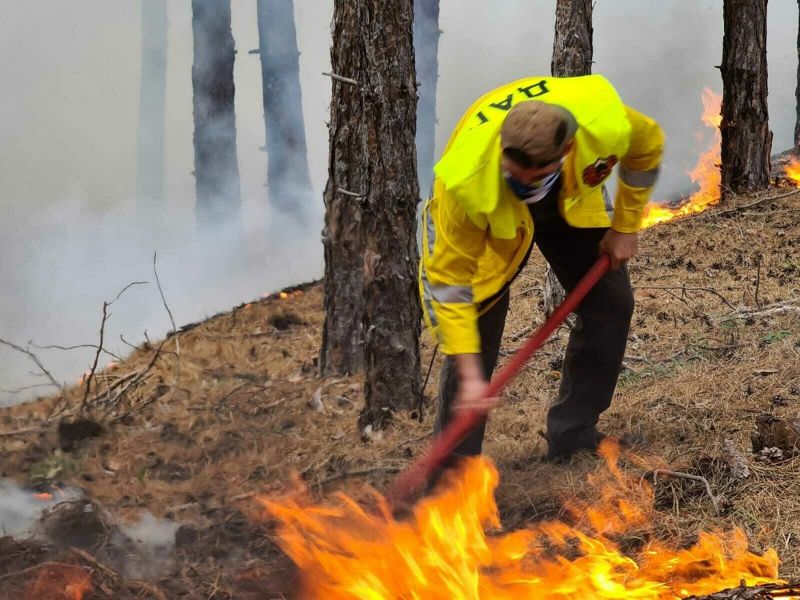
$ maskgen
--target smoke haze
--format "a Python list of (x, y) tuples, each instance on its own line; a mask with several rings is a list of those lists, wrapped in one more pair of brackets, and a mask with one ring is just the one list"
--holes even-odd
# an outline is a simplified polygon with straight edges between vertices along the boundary
[[(82, 0), (69, 3), (8, 2), (0, 19), (0, 79), (5, 85), (0, 101), (0, 286), (0, 337), (18, 343), (74, 345), (96, 342), (102, 304), (132, 280), (150, 280), (152, 285), (133, 288), (115, 305), (107, 333), (110, 350), (125, 353), (119, 334), (134, 343), (142, 342), (144, 330), (159, 338), (170, 328), (152, 276), (152, 252), (159, 252), (159, 276), (179, 326), (281, 287), (322, 275), (321, 196), (327, 174), (327, 128), (331, 82), (320, 74), (329, 69), (331, 0), (295, 0), (301, 81), (311, 176), (317, 207), (305, 229), (269, 211), (265, 187), (268, 157), (258, 149), (265, 144), (259, 56), (247, 53), (259, 46), (255, 0), (233, 0), (233, 32), (238, 52), (235, 65), (237, 146), (241, 184), (243, 232), (219, 232), (213, 243), (195, 236), (191, 85), (192, 41), (190, 2), (168, 2), (165, 204), (148, 215), (135, 210), (140, 70), (141, 3)], [(698, 139), (701, 90), (708, 85), (719, 92), (723, 12), (719, 0), (601, 0), (596, 6), (594, 24), (595, 72), (609, 76), (627, 103), (661, 121), (668, 138), (665, 170), (654, 197), (667, 198), (689, 186), (686, 175), (708, 138)], [(490, 87), (527, 75), (549, 73), (553, 32), (553, 0), (442, 0), (440, 20), (437, 156), (464, 108)], [(791, 146), (795, 115), (797, 6), (794, 2), (771, 3), (768, 30), (771, 128), (774, 132), (774, 152)], [(74, 382), (91, 362), (91, 350), (37, 352), (59, 381)], [(42, 381), (28, 374), (34, 365), (7, 348), (0, 348), (0, 389), (11, 390)], [(15, 402), (31, 395), (0, 392), (0, 403)]]

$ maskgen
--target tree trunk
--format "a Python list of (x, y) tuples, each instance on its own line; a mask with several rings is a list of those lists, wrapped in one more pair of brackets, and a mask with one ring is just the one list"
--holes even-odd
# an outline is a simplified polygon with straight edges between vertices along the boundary
[[(797, 114), (794, 136), (795, 153), (800, 155), (800, 20), (798, 26), (797, 50), (798, 62), (796, 92), (796, 116)], [(800, 10), (800, 0), (798, 0), (798, 7)]]
[[(593, 52), (592, 0), (557, 0), (556, 9), (554, 42), (551, 69), (552, 75), (562, 77), (586, 75), (591, 73)], [(549, 317), (564, 300), (566, 293), (549, 264), (546, 270), (543, 291), (544, 312)], [(569, 324), (574, 322), (570, 317)]]
[(149, 213), (150, 208), (162, 206), (164, 193), (164, 150), (165, 128), (167, 56), (168, 35), (167, 0), (142, 0), (141, 72), (139, 118), (137, 174), (137, 198), (140, 208)]
[(197, 201), (197, 216), (199, 225), (205, 229), (227, 222), (235, 221), (238, 217), (240, 205), (240, 184), (237, 158), (234, 101), (235, 90), (233, 74), (235, 50), (231, 27), (231, 0), (192, 0), (194, 61), (192, 71), (194, 119), (194, 159)]
[(592, 0), (557, 0), (556, 7), (555, 32), (551, 69), (552, 75), (562, 77), (580, 76), (590, 74), (593, 55)]
[(723, 193), (741, 193), (764, 189), (769, 186), (770, 158), (772, 137), (768, 121), (767, 59), (766, 54), (767, 28), (767, 0), (724, 0), (724, 31), (722, 64), (723, 94), (721, 133), (722, 137), (722, 148), (721, 152)]
[(415, 0), (414, 41), (415, 57), (417, 76), (420, 86), (417, 120), (417, 128), (416, 145), (417, 149), (420, 192), (426, 198), (430, 193), (433, 180), (433, 167), (435, 163), (435, 138), (438, 71), (438, 49), (441, 32), (439, 28), (439, 0)]
[(289, 214), (302, 221), (312, 206), (313, 198), (309, 174), (306, 137), (303, 113), (299, 72), (299, 56), (294, 16), (293, 0), (258, 0), (257, 6), (262, 78), (263, 99), (268, 165), (267, 179), (270, 203), (283, 213)]
[(414, 140), (416, 119), (416, 90), (412, 42), (413, 0), (334, 0), (332, 66), (334, 74), (358, 82), (354, 84), (334, 79), (330, 128), (329, 177), (324, 196), (326, 210), (323, 240), (325, 252), (325, 319), (320, 365), (324, 373), (351, 373), (366, 366), (365, 407), (360, 423), (378, 427), (393, 409), (415, 406), (420, 396), (418, 337), (420, 332), (420, 310), (416, 280), (417, 254), (415, 235), (415, 210), (419, 193)]

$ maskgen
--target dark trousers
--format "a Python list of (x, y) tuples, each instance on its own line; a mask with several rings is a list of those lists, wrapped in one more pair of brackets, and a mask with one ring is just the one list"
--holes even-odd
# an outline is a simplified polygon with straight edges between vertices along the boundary
[[(576, 311), (576, 325), (571, 332), (565, 353), (560, 390), (548, 413), (547, 428), (550, 456), (567, 456), (580, 449), (594, 449), (598, 441), (597, 423), (600, 414), (610, 406), (623, 360), (634, 303), (627, 269), (623, 267), (616, 271), (609, 271), (588, 294)], [(557, 187), (544, 199), (530, 207), (534, 223), (534, 241), (567, 291), (571, 291), (599, 256), (598, 246), (607, 228), (580, 229), (569, 226), (559, 213), (557, 206)], [(509, 304), (509, 295), (507, 289), (498, 301), (478, 319), (484, 375), (489, 379), (496, 365)], [(435, 430), (440, 431), (452, 418), (451, 407), (458, 389), (458, 375), (453, 357), (446, 357), (440, 378), (438, 411)], [(454, 457), (480, 454), (485, 428), (485, 422), (461, 442), (454, 453)]]

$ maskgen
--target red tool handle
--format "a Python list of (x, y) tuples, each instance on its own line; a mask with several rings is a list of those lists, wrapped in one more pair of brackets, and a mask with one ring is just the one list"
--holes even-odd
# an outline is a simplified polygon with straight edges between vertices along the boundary
[[(460, 412), (456, 418), (442, 431), (426, 452), (412, 463), (409, 468), (396, 479), (387, 496), (394, 503), (404, 500), (421, 489), (433, 472), (442, 465), (463, 438), (483, 420), (487, 413), (482, 410), (466, 410)], [(490, 398), (498, 395), (531, 356), (577, 307), (588, 293), (610, 268), (610, 258), (604, 253), (589, 270), (555, 311), (503, 368), (492, 379), (485, 393), (485, 397)]]

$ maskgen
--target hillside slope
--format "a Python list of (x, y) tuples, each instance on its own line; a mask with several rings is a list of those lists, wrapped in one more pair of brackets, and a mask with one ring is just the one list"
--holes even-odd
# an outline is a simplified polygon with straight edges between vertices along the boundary
[[(66, 399), (51, 398), (0, 410), (0, 475), (43, 490), (62, 483), (80, 489), (116, 521), (134, 521), (145, 511), (180, 523), (174, 557), (149, 576), (167, 598), (269, 598), (292, 592), (292, 572), (253, 496), (289, 490), (298, 475), (318, 498), (340, 488), (358, 497), (368, 483), (380, 489), (430, 441), (439, 355), (425, 390), (428, 400), (420, 415), (398, 415), (386, 431), (365, 435), (356, 423), (362, 400), (360, 378), (317, 378), (316, 362), (323, 316), (321, 284), (311, 284), (233, 309), (133, 352), (124, 362), (98, 373), (86, 398), (87, 416), (104, 427), (91, 438), (57, 426), (64, 416), (74, 420), (86, 393), (84, 384), (67, 390)], [(656, 489), (660, 521), (651, 525), (651, 535), (687, 543), (703, 530), (742, 527), (755, 549), (776, 548), (786, 577), (800, 576), (800, 458), (751, 452), (751, 438), (758, 415), (800, 419), (800, 193), (770, 200), (782, 190), (772, 190), (759, 197), (739, 198), (734, 204), (643, 232), (640, 257), (630, 266), (637, 306), (623, 374), (614, 403), (602, 421), (602, 429), (615, 435), (634, 432), (647, 440), (635, 450), (648, 462), (705, 477), (724, 504), (723, 514), (715, 514), (702, 484), (686, 480), (669, 480)], [(560, 361), (569, 331), (562, 327), (506, 392), (505, 401), (491, 417), (485, 450), (501, 471), (497, 496), (506, 528), (559, 514), (566, 501), (584, 493), (582, 477), (596, 468), (595, 458), (580, 457), (562, 466), (539, 461), (545, 446), (537, 432), (543, 428), (545, 411), (558, 386)], [(507, 357), (541, 319), (542, 258), (536, 254), (515, 284), (502, 355)], [(0, 564), (0, 597), (12, 597), (30, 579), (30, 570), (8, 578), (2, 576), (61, 554), (51, 547), (38, 552), (17, 548), (18, 560)], [(434, 353), (427, 336), (422, 346), (425, 371)], [(736, 461), (749, 467), (749, 477), (736, 477)]]

